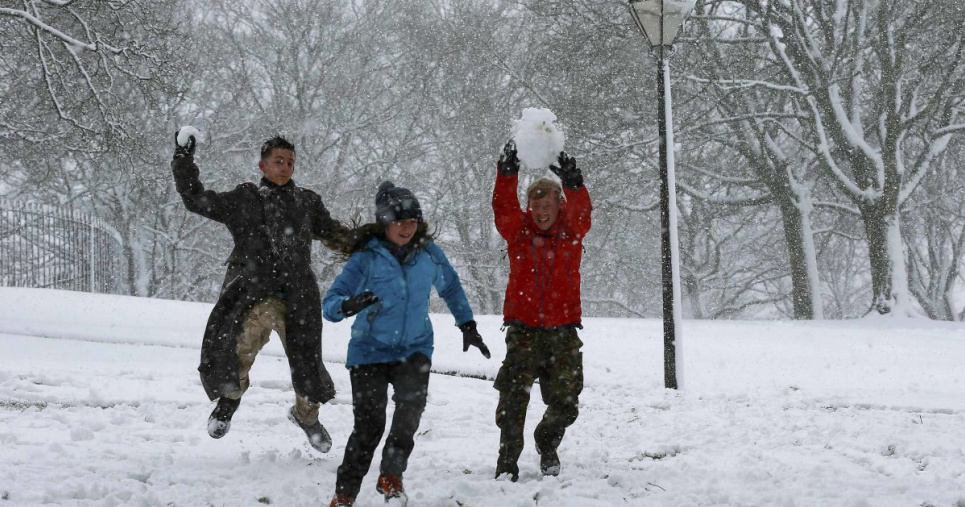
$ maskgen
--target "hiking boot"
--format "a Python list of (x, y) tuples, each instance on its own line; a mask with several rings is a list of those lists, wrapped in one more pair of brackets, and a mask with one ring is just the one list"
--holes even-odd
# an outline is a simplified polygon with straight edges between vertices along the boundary
[(302, 429), (308, 438), (310, 445), (315, 449), (323, 453), (327, 453), (332, 448), (332, 440), (329, 434), (321, 423), (317, 421), (309, 425), (302, 424), (295, 415), (295, 406), (292, 406), (288, 414), (288, 419)]
[(501, 463), (497, 465), (494, 479), (499, 479), (501, 476), (508, 475), (511, 482), (517, 482), (519, 478), (519, 471), (518, 467), (515, 463), (511, 464), (505, 464)]
[(213, 438), (218, 439), (224, 436), (230, 428), (232, 416), (240, 404), (240, 399), (235, 400), (223, 397), (218, 400), (217, 405), (208, 418), (207, 428), (209, 435)]
[(386, 503), (398, 498), (397, 505), (406, 505), (407, 497), (404, 491), (401, 476), (389, 475), (380, 475), (377, 481), (376, 490), (384, 495)]
[(341, 494), (336, 494), (331, 501), (328, 507), (353, 507), (356, 498)]
[(546, 452), (540, 454), (540, 470), (544, 476), (558, 476), (560, 473), (561, 467), (559, 458), (557, 452), (554, 450)]

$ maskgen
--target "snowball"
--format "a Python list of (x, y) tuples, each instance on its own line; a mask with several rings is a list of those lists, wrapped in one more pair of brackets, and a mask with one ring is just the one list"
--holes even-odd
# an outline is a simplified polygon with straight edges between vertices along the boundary
[(546, 168), (557, 161), (557, 157), (563, 149), (565, 138), (564, 133), (560, 126), (555, 123), (557, 118), (550, 110), (541, 108), (525, 108), (522, 112), (521, 118), (513, 121), (512, 136), (517, 146), (517, 154), (522, 164), (528, 168), (535, 169)]
[(191, 125), (181, 127), (178, 131), (176, 139), (178, 146), (187, 146), (190, 137), (194, 136), (196, 143), (200, 143), (202, 140), (202, 135), (201, 131)]

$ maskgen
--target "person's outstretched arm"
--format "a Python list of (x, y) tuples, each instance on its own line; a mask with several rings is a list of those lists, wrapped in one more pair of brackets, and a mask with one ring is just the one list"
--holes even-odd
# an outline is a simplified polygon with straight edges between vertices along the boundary
[(206, 190), (199, 178), (200, 171), (193, 159), (194, 149), (196, 145), (195, 138), (191, 136), (186, 147), (176, 143), (175, 153), (171, 165), (177, 191), (180, 195), (187, 209), (192, 212), (213, 220), (224, 223), (228, 213), (228, 205), (225, 194)]
[(490, 358), (491, 354), (478, 331), (468, 299), (462, 286), (460, 278), (440, 247), (434, 243), (429, 243), (426, 248), (431, 258), (438, 266), (433, 284), (438, 294), (444, 301), (455, 319), (455, 323), (463, 335), (463, 347), (464, 353), (471, 346), (478, 348), (485, 358)]
[(495, 224), (498, 231), (503, 238), (509, 240), (518, 233), (524, 222), (525, 215), (521, 209), (517, 193), (519, 164), (514, 141), (509, 141), (504, 147), (503, 152), (497, 164), (497, 173), (492, 202), (494, 213)]
[(312, 192), (313, 196), (314, 218), (312, 225), (313, 238), (323, 242), (328, 249), (348, 254), (356, 239), (355, 230), (348, 227), (341, 222), (333, 218), (325, 206), (320, 196)]
[(558, 155), (558, 165), (551, 165), (550, 170), (560, 177), (566, 201), (567, 211), (563, 218), (565, 227), (582, 239), (590, 229), (592, 206), (588, 192), (585, 186), (581, 170), (577, 167), (575, 158), (566, 155), (564, 151)]

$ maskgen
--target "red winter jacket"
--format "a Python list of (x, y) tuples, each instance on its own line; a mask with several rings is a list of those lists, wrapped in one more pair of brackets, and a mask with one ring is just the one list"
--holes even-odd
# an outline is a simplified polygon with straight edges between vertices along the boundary
[(529, 327), (544, 328), (581, 324), (580, 269), (582, 254), (582, 240), (591, 227), (591, 202), (585, 186), (577, 190), (564, 188), (565, 199), (556, 223), (547, 231), (541, 231), (535, 224), (529, 212), (521, 209), (517, 193), (518, 175), (508, 176), (497, 174), (493, 198), (496, 229), (507, 242), (510, 265), (510, 274), (503, 308), (504, 322), (517, 322)]

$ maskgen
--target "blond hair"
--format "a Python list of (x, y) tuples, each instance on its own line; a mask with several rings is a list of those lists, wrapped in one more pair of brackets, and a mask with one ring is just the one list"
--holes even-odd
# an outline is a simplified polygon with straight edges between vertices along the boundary
[(551, 193), (555, 193), (558, 201), (562, 201), (562, 189), (559, 183), (549, 178), (542, 177), (532, 182), (528, 187), (526, 191), (527, 199), (530, 200), (539, 199), (547, 196)]

